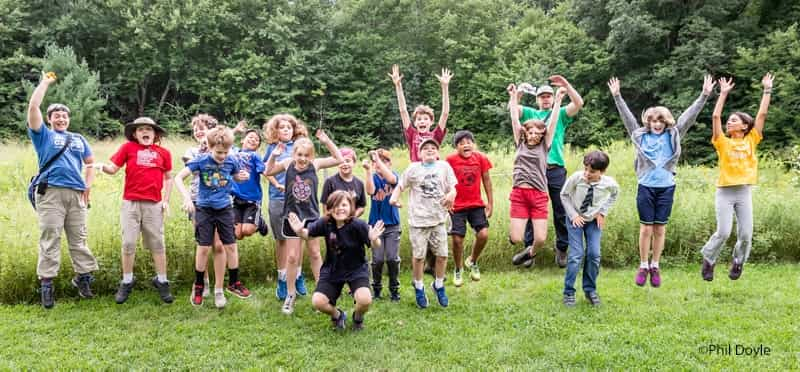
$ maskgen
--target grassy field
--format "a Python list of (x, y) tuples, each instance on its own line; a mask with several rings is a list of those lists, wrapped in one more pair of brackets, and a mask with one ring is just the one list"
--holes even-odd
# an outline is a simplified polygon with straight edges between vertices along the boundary
[[(311, 310), (309, 298), (300, 299), (294, 317), (281, 314), (271, 286), (257, 288), (250, 300), (230, 299), (227, 308), (218, 312), (210, 302), (200, 309), (188, 304), (188, 287), (180, 290), (175, 304), (162, 306), (154, 290), (136, 290), (126, 305), (115, 305), (111, 295), (88, 301), (61, 300), (53, 311), (26, 305), (0, 305), (0, 369), (160, 369), (417, 370), (551, 370), (555, 369), (788, 370), (800, 366), (800, 333), (796, 312), (799, 306), (798, 265), (747, 264), (743, 277), (736, 283), (727, 279), (725, 268), (718, 268), (715, 282), (702, 282), (697, 265), (667, 269), (663, 288), (637, 287), (633, 284), (633, 270), (603, 270), (598, 283), (604, 304), (594, 309), (580, 296), (576, 308), (568, 309), (560, 305), (564, 271), (552, 268), (502, 272), (484, 271), (482, 282), (468, 282), (461, 288), (448, 287), (451, 306), (445, 309), (433, 304), (426, 311), (415, 308), (408, 274), (402, 276), (402, 302), (377, 301), (366, 317), (366, 329), (358, 334), (349, 329), (343, 335), (332, 331), (328, 318)], [(765, 351), (758, 355), (736, 355), (736, 344)], [(709, 345), (732, 346), (730, 355), (707, 351)], [(353, 307), (346, 296), (339, 304), (349, 312)]]
[[(28, 303), (38, 301), (36, 272), (38, 229), (37, 217), (23, 195), (28, 179), (36, 171), (36, 155), (29, 143), (4, 145), (4, 156), (0, 158), (0, 169), (6, 176), (0, 180), (0, 262), (0, 303)], [(755, 217), (755, 232), (751, 260), (761, 262), (796, 262), (800, 257), (800, 218), (790, 211), (800, 210), (800, 199), (785, 170), (775, 161), (762, 159), (759, 172), (759, 184), (754, 191)], [(714, 197), (717, 169), (685, 166), (678, 170), (678, 185), (673, 213), (667, 233), (665, 256), (662, 263), (667, 266), (696, 262), (698, 249), (715, 230)], [(633, 150), (625, 141), (604, 148), (611, 156), (611, 164), (607, 173), (615, 178), (621, 186), (621, 196), (608, 218), (608, 227), (604, 232), (602, 258), (604, 266), (626, 268), (638, 262), (638, 218), (635, 206), (636, 178), (633, 169)], [(95, 286), (99, 293), (113, 293), (120, 276), (120, 235), (119, 214), (124, 176), (121, 171), (117, 176), (98, 175), (92, 190), (92, 207), (89, 213), (89, 244), (99, 261), (101, 270), (97, 272)], [(508, 214), (513, 156), (509, 148), (492, 151), (489, 156), (495, 166), (492, 172), (495, 200), (495, 212), (491, 219), (490, 240), (481, 262), (481, 267), (502, 270), (510, 268), (510, 256), (520, 247), (511, 247), (507, 241)], [(182, 197), (173, 190), (170, 217), (165, 230), (170, 280), (185, 283), (193, 279), (194, 243), (193, 231), (180, 206)], [(274, 279), (274, 242), (271, 236), (266, 238), (257, 235), (240, 242), (242, 277), (253, 285)], [(73, 275), (68, 255), (65, 248), (62, 255), (62, 270), (56, 284), (57, 294), (71, 293), (67, 279)], [(101, 141), (92, 144), (96, 160), (105, 162), (120, 145), (120, 141)], [(179, 158), (193, 142), (179, 139), (168, 139), (165, 145), (172, 153), (176, 171), (182, 168)], [(137, 256), (136, 277), (145, 278), (154, 275), (149, 254), (140, 250)], [(569, 174), (581, 168), (582, 154), (567, 151), (566, 160)], [(406, 149), (394, 149), (394, 168), (400, 172), (407, 164)], [(542, 262), (552, 262), (551, 249), (554, 234), (551, 227), (546, 250), (540, 255)], [(410, 256), (408, 237), (404, 234), (401, 241), (401, 255), (407, 263)], [(730, 247), (723, 251), (722, 262), (727, 262)], [(442, 156), (452, 153), (452, 149), (446, 147), (441, 150)], [(335, 169), (329, 169), (320, 176), (335, 174)], [(404, 222), (407, 207), (400, 211)], [(472, 238), (471, 232), (467, 238), (468, 247)], [(359, 167), (356, 171), (361, 176), (364, 171)]]

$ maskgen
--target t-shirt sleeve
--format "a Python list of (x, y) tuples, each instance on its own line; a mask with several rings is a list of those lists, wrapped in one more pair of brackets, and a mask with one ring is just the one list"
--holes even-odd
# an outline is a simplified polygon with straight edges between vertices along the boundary
[(530, 119), (534, 118), (535, 112), (532, 108), (524, 106), (520, 106), (522, 107), (520, 119), (520, 123), (522, 124), (526, 121)]
[(724, 134), (720, 134), (720, 135), (716, 137), (716, 139), (712, 137), (711, 143), (715, 149), (720, 150), (724, 145), (724, 144), (727, 140), (726, 136)]
[(437, 143), (441, 144), (446, 134), (446, 127), (443, 131), (437, 124), (433, 132), (433, 137), (437, 142)]
[(324, 181), (321, 195), (320, 202), (323, 205), (327, 205), (327, 200), (330, 194), (332, 193), (333, 189), (332, 178), (330, 177)]
[(264, 172), (266, 169), (265, 164), (260, 157), (255, 154), (257, 156), (253, 156), (251, 159), (252, 168), (256, 171), (255, 172), (260, 174)]
[(488, 172), (493, 166), (493, 165), (488, 157), (482, 154), (481, 159), (481, 172), (482, 174)]
[(448, 189), (454, 187), (458, 182), (453, 169), (448, 163), (444, 162), (442, 162), (446, 172), (446, 186)]
[(29, 127), (27, 128), (27, 132), (32, 141), (35, 148), (41, 148), (46, 141), (49, 137), (50, 133), (45, 123), (42, 123), (40, 127), (38, 132), (33, 130)]
[(357, 192), (356, 207), (359, 208), (365, 208), (366, 206), (366, 201), (365, 188), (363, 182), (356, 178), (354, 181), (357, 185)]
[(131, 142), (126, 142), (111, 156), (110, 161), (118, 167), (121, 167), (126, 164), (127, 159), (128, 155), (129, 143)]
[(170, 172), (173, 168), (172, 160), (170, 151), (164, 148), (161, 148), (161, 153), (163, 157), (164, 164), (164, 168), (165, 172)]
[(201, 171), (200, 170), (203, 157), (198, 157), (194, 159), (192, 159), (186, 163), (186, 167), (190, 169), (193, 173)]
[(756, 144), (757, 145), (762, 141), (763, 137), (757, 130), (753, 129), (748, 133), (748, 138), (749, 140), (753, 145), (754, 148)]
[(93, 154), (90, 146), (87, 140), (82, 135), (78, 135), (80, 141), (82, 141), (84, 150), (82, 154), (82, 159), (86, 159), (92, 156)]
[(308, 225), (307, 229), (308, 231), (308, 235), (314, 237), (319, 237), (327, 235), (327, 223), (324, 218), (320, 218), (315, 220), (315, 221)]
[(356, 220), (358, 224), (358, 228), (357, 230), (359, 234), (359, 239), (361, 243), (368, 247), (371, 246), (369, 239), (369, 225), (361, 220)]
[(403, 173), (400, 179), (400, 180), (399, 184), (401, 188), (405, 190), (408, 189), (409, 183), (409, 179), (413, 171), (413, 162)]
[(192, 148), (188, 148), (182, 157), (182, 161), (186, 164), (194, 158), (194, 149)]
[(562, 122), (565, 128), (566, 128), (574, 121), (577, 116), (577, 113), (575, 117), (570, 117), (567, 113), (567, 107), (565, 106), (561, 107), (560, 111), (559, 116), (560, 121)]

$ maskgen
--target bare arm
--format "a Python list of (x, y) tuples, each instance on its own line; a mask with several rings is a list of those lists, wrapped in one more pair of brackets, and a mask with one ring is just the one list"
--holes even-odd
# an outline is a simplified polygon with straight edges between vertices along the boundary
[(34, 131), (38, 132), (40, 130), (43, 120), (42, 114), (40, 108), (43, 99), (51, 83), (52, 83), (56, 80), (54, 76), (43, 73), (40, 82), (30, 97), (27, 115), (28, 127)]
[(768, 72), (762, 79), (763, 88), (763, 92), (758, 112), (757, 112), (755, 120), (754, 128), (759, 134), (763, 136), (763, 129), (767, 116), (768, 109), (770, 104), (774, 75)]
[(171, 172), (165, 172), (163, 180), (163, 193), (162, 200), (164, 205), (169, 205), (169, 201), (170, 199), (173, 186), (173, 178)]
[(566, 89), (561, 86), (556, 93), (555, 101), (554, 102), (549, 121), (547, 125), (547, 130), (545, 134), (545, 144), (549, 150), (550, 146), (551, 148), (552, 143), (556, 130), (555, 130), (557, 125), (560, 114), (560, 109), (563, 98), (566, 93)]
[(450, 107), (449, 102), (449, 82), (453, 75), (449, 69), (443, 68), (441, 75), (437, 75), (437, 79), (441, 82), (442, 98), (442, 111), (439, 119), (438, 126), (443, 132), (446, 128), (446, 124), (448, 119)]
[(395, 64), (392, 67), (392, 71), (389, 75), (392, 80), (395, 87), (400, 114), (403, 127), (404, 130), (408, 128), (411, 124), (411, 121), (408, 112), (403, 90), (402, 84), (402, 80), (403, 76), (401, 75), (399, 70), (399, 66)]
[(714, 108), (712, 115), (712, 141), (714, 141), (721, 136), (724, 135), (721, 122), (723, 108), (728, 95), (735, 85), (733, 82), (732, 78), (724, 79), (726, 78), (719, 78), (720, 89), (720, 93)]
[(328, 151), (332, 156), (323, 158), (314, 159), (314, 165), (316, 169), (320, 169), (329, 168), (341, 164), (344, 160), (338, 148), (335, 144), (327, 135), (322, 129), (318, 129), (316, 135), (320, 142), (325, 145)]
[(86, 188), (83, 193), (82, 197), (87, 206), (89, 205), (90, 199), (90, 193), (91, 189), (95, 176), (96, 172), (92, 164), (94, 161), (94, 156), (90, 156), (83, 159), (86, 165), (85, 174), (85, 184)]
[(276, 161), (277, 157), (281, 155), (285, 149), (285, 145), (281, 143), (270, 153), (270, 155), (265, 166), (266, 169), (264, 175), (270, 177), (278, 174), (286, 170), (291, 160), (292, 159), (286, 159), (280, 163)]
[(365, 190), (366, 194), (372, 196), (375, 192), (375, 185), (373, 179), (373, 172), (370, 160), (364, 159), (362, 165), (365, 170)]
[(482, 180), (487, 200), (487, 206), (485, 211), (488, 219), (492, 216), (493, 209), (493, 189), (490, 175), (491, 174), (487, 171), (482, 174)]
[(566, 114), (570, 117), (574, 117), (581, 110), (584, 105), (584, 102), (581, 96), (563, 76), (559, 75), (552, 75), (549, 79), (553, 85), (566, 89), (566, 93), (569, 97), (571, 101), (566, 107)]
[(518, 105), (518, 97), (516, 87), (513, 83), (508, 86), (507, 90), (509, 94), (509, 110), (511, 118), (513, 136), (515, 145), (518, 145), (520, 140), (522, 128), (519, 119), (521, 109)]

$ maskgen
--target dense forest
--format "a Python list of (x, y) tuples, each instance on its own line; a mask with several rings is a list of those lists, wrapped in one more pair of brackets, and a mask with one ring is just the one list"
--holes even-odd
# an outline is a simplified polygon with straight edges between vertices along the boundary
[[(260, 126), (271, 114), (292, 112), (313, 127), (322, 126), (340, 141), (360, 148), (400, 143), (400, 120), (389, 72), (392, 64), (400, 64), (409, 108), (424, 102), (438, 111), (441, 105), (440, 88), (434, 74), (446, 66), (455, 73), (450, 85), (450, 129), (470, 128), (485, 147), (506, 148), (510, 137), (506, 87), (510, 82), (544, 84), (551, 74), (563, 74), (584, 97), (586, 105), (566, 140), (575, 146), (601, 145), (625, 135), (605, 82), (613, 75), (622, 80), (622, 93), (635, 113), (657, 103), (671, 108), (676, 117), (701, 91), (703, 73), (734, 77), (736, 85), (726, 108), (754, 113), (760, 100), (760, 79), (767, 70), (775, 73), (776, 81), (762, 148), (782, 158), (798, 142), (800, 109), (800, 41), (797, 22), (800, 17), (800, 2), (768, 0), (375, 0), (334, 1), (220, 0), (153, 1), (141, 0), (0, 0), (0, 139), (24, 138), (26, 99), (44, 69), (60, 75), (45, 103), (61, 101), (73, 108), (71, 129), (97, 138), (119, 135), (122, 124), (140, 115), (152, 116), (173, 133), (189, 133), (188, 118), (199, 112), (208, 112), (231, 124), (243, 119)], [(696, 164), (717, 159), (709, 143), (712, 98), (686, 139), (683, 159)]]

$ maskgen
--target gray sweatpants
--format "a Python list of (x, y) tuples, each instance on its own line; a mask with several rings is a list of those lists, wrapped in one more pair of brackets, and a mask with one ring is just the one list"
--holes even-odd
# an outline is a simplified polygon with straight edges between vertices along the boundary
[(723, 245), (731, 234), (734, 214), (737, 222), (737, 241), (732, 252), (735, 259), (742, 263), (747, 261), (752, 247), (753, 225), (753, 213), (751, 185), (741, 185), (740, 186), (718, 187), (716, 193), (716, 216), (717, 228), (715, 233), (710, 238), (701, 251), (705, 259), (714, 264), (719, 256)]
[(396, 225), (392, 225), (386, 226), (384, 232), (381, 236), (381, 248), (372, 248), (372, 264), (383, 264), (383, 262), (399, 262), (400, 260), (399, 254), (400, 234), (400, 224)]

